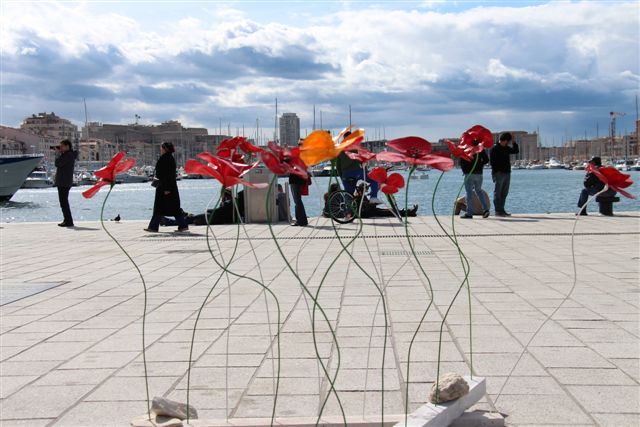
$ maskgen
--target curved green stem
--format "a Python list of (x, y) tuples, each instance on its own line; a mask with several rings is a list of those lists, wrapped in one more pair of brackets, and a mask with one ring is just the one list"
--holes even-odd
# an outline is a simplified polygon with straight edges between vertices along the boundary
[[(318, 303), (317, 299), (309, 290), (290, 263), (286, 257), (277, 239), (272, 227), (272, 222), (271, 209), (267, 209), (267, 216), (268, 226), (270, 233), (278, 251), (288, 268), (294, 276), (303, 290), (312, 300), (314, 309), (317, 305), (327, 324), (333, 340), (336, 346), (338, 357), (339, 359), (339, 348), (338, 341), (329, 319), (321, 305)], [(319, 351), (315, 334), (315, 325), (312, 320), (312, 333), (315, 353), (316, 357), (320, 364), (324, 374), (330, 384), (330, 392), (333, 392), (339, 405), (344, 423), (346, 424), (346, 416), (342, 404), (335, 388), (334, 383), (323, 361)], [(267, 200), (270, 200), (272, 189), (277, 180), (277, 176), (274, 175), (269, 184), (267, 195)]]
[(103, 202), (100, 213), (100, 222), (102, 227), (105, 232), (116, 244), (126, 256), (133, 265), (137, 272), (141, 280), (144, 291), (144, 298), (142, 322), (142, 351), (145, 380), (145, 385), (147, 408), (147, 413), (150, 420), (151, 417), (151, 409), (149, 389), (147, 364), (146, 357), (146, 345), (145, 341), (146, 329), (146, 323), (147, 301), (148, 299), (146, 282), (138, 266), (124, 248), (112, 234), (106, 229), (104, 222), (104, 210), (106, 203), (115, 184), (112, 184)]
[[(364, 224), (361, 215), (362, 206), (364, 201), (364, 193), (357, 208), (358, 216), (358, 229), (354, 237), (345, 244), (339, 234), (332, 216), (331, 219), (333, 230), (342, 248), (325, 273), (319, 285), (316, 295), (317, 297), (324, 282), (330, 270), (344, 251), (355, 264), (375, 286), (381, 297), (383, 305), (384, 321), (384, 342), (382, 359), (381, 378), (381, 425), (384, 425), (384, 394), (385, 390), (384, 383), (384, 369), (386, 354), (386, 349), (388, 337), (388, 318), (386, 301), (382, 290), (375, 280), (360, 264), (348, 249), (359, 237), (362, 233)], [(320, 409), (318, 417), (318, 422), (330, 395), (328, 393)], [(339, 370), (337, 369), (333, 380), (335, 381)], [(315, 309), (313, 316), (315, 322)]]
[[(469, 323), (471, 332), (471, 297), (469, 281), (470, 269), (470, 265), (466, 257), (460, 247), (455, 229), (455, 202), (459, 197), (468, 179), (470, 174), (466, 174), (462, 184), (459, 189), (454, 201), (454, 206), (452, 210), (451, 222), (452, 226), (452, 237), (442, 228), (457, 248), (464, 273), (464, 277), (448, 307), (443, 317), (440, 325), (439, 336), (437, 364), (437, 371), (435, 389), (435, 397), (436, 403), (439, 399), (439, 376), (441, 361), (442, 335), (445, 323), (449, 313), (459, 294), (462, 289), (466, 284), (468, 292), (469, 308)], [(470, 376), (473, 377), (473, 365), (472, 340), (472, 336), (470, 332)], [(467, 200), (467, 213), (473, 209), (473, 200)], [(477, 153), (471, 171), (475, 170), (480, 156)]]
[(535, 331), (527, 342), (515, 363), (509, 372), (505, 381), (501, 387), (494, 400), (494, 404), (496, 404), (501, 396), (504, 388), (508, 382), (521, 360), (525, 353), (527, 353), (530, 345), (539, 332), (572, 295), (577, 285), (577, 267), (575, 253), (575, 233), (580, 215), (592, 201), (596, 200), (597, 197), (608, 190), (609, 187), (606, 183), (604, 187), (601, 191), (589, 197), (583, 206), (582, 205), (576, 215), (571, 234), (571, 249), (573, 273), (573, 283), (568, 293), (553, 311), (547, 315), (542, 323)]
[[(207, 294), (198, 311), (192, 332), (189, 356), (187, 378), (187, 406), (188, 408), (190, 397), (190, 385), (191, 369), (193, 361), (193, 349), (197, 327), (201, 314), (211, 295), (224, 275), (228, 270), (229, 265), (232, 263), (238, 248), (239, 242), (239, 237), (240, 225), (238, 224), (237, 228), (235, 244), (231, 255), (227, 263), (223, 266), (219, 276)], [(207, 214), (207, 210), (205, 207), (205, 216), (207, 223), (206, 244), (211, 256), (215, 261), (215, 256), (210, 245), (209, 234), (210, 229), (209, 224), (210, 220)], [(216, 207), (219, 204), (225, 189), (222, 186), (220, 197), (216, 203)], [(189, 421), (189, 413), (187, 410), (187, 424)], [(222, 253), (220, 255), (222, 258)]]
[(434, 302), (434, 294), (432, 284), (430, 279), (423, 267), (415, 251), (412, 240), (409, 233), (408, 226), (408, 197), (409, 185), (411, 177), (417, 166), (413, 165), (409, 172), (405, 189), (405, 219), (404, 223), (406, 236), (413, 258), (415, 259), (420, 271), (426, 279), (428, 284), (431, 299), (419, 322), (418, 326), (411, 339), (408, 352), (407, 361), (407, 377), (405, 393), (405, 426), (407, 425), (408, 421), (409, 392), (410, 378), (410, 372), (411, 354), (414, 342), (429, 311)]

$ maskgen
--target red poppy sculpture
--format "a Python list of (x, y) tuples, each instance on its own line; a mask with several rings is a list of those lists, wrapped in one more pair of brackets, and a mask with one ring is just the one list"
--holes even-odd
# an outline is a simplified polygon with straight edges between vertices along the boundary
[(136, 161), (135, 159), (125, 159), (125, 152), (119, 152), (114, 155), (108, 164), (94, 173), (96, 177), (100, 178), (94, 186), (82, 193), (83, 197), (90, 198), (94, 196), (100, 189), (102, 187), (106, 185), (115, 185), (115, 177), (119, 174), (128, 171), (135, 165)]
[(450, 151), (456, 157), (470, 161), (477, 154), (478, 154), (484, 150), (491, 148), (494, 144), (493, 136), (490, 130), (481, 125), (475, 125), (462, 134), (459, 144), (457, 146), (450, 141), (446, 141)]
[(447, 171), (453, 168), (454, 164), (452, 159), (432, 153), (432, 145), (425, 139), (413, 136), (391, 140), (385, 144), (396, 152), (386, 152), (378, 153), (376, 157), (379, 160), (391, 162), (404, 162), (413, 166), (424, 165), (429, 166), (442, 171)]
[(258, 162), (249, 165), (242, 163), (233, 162), (230, 160), (219, 157), (206, 152), (197, 155), (197, 157), (207, 162), (206, 165), (194, 159), (189, 159), (185, 165), (185, 172), (188, 174), (202, 175), (212, 177), (218, 180), (224, 188), (229, 188), (238, 184), (242, 184), (254, 188), (264, 188), (269, 184), (263, 183), (251, 183), (240, 178), (250, 170), (257, 166)]
[(216, 150), (217, 156), (228, 159), (234, 162), (244, 162), (244, 155), (239, 150), (248, 154), (254, 154), (262, 152), (263, 149), (250, 143), (247, 138), (238, 136), (238, 137), (229, 138), (222, 141)]
[(365, 163), (376, 158), (376, 154), (371, 152), (362, 146), (358, 143), (356, 143), (344, 151), (345, 153), (350, 159), (355, 160), (361, 163)]
[(271, 140), (268, 144), (269, 150), (263, 150), (260, 154), (262, 160), (266, 167), (276, 175), (287, 175), (294, 174), (304, 179), (308, 179), (308, 174), (306, 165), (300, 157), (300, 151), (298, 147), (292, 148), (284, 147), (280, 146)]
[(633, 185), (630, 175), (624, 174), (618, 171), (616, 168), (608, 166), (598, 168), (591, 164), (586, 166), (586, 171), (592, 173), (602, 182), (608, 185), (610, 189), (615, 191), (630, 199), (635, 199), (635, 196), (622, 189)]
[(395, 173), (388, 175), (386, 168), (381, 167), (377, 167), (372, 170), (367, 176), (380, 184), (380, 190), (386, 194), (389, 195), (397, 193), (397, 192), (406, 185), (404, 179), (401, 174)]

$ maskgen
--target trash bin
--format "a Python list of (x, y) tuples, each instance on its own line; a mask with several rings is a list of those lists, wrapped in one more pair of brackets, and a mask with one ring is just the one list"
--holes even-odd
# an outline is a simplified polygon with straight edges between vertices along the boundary
[[(266, 199), (269, 188), (260, 189), (244, 186), (244, 214), (246, 223), (264, 223), (268, 222), (266, 206)], [(243, 179), (251, 183), (270, 183), (274, 175), (270, 170), (265, 167), (255, 167), (242, 177)], [(276, 203), (277, 191), (276, 183), (271, 187), (270, 198), (268, 205), (271, 211), (271, 222), (274, 223), (278, 222), (278, 215)]]

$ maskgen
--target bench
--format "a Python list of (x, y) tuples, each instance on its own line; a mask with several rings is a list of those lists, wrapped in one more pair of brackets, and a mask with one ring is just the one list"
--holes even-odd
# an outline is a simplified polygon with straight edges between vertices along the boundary
[(620, 198), (615, 195), (616, 193), (612, 195), (600, 195), (596, 197), (596, 201), (599, 205), (599, 210), (600, 214), (607, 216), (613, 216), (613, 203), (620, 201)]

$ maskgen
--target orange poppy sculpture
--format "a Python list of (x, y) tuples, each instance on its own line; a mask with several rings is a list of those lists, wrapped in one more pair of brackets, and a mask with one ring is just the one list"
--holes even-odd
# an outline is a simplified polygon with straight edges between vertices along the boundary
[(135, 159), (125, 159), (125, 152), (119, 152), (115, 154), (107, 165), (95, 172), (95, 176), (100, 178), (95, 185), (82, 193), (83, 197), (90, 198), (94, 196), (100, 189), (102, 187), (106, 185), (115, 185), (116, 175), (128, 171), (135, 165), (136, 161)]
[(307, 166), (312, 166), (335, 158), (343, 151), (349, 147), (362, 141), (364, 137), (365, 129), (356, 129), (352, 131), (350, 126), (344, 130), (334, 139), (329, 132), (324, 130), (318, 130), (314, 131), (305, 138), (300, 148), (300, 157)]

